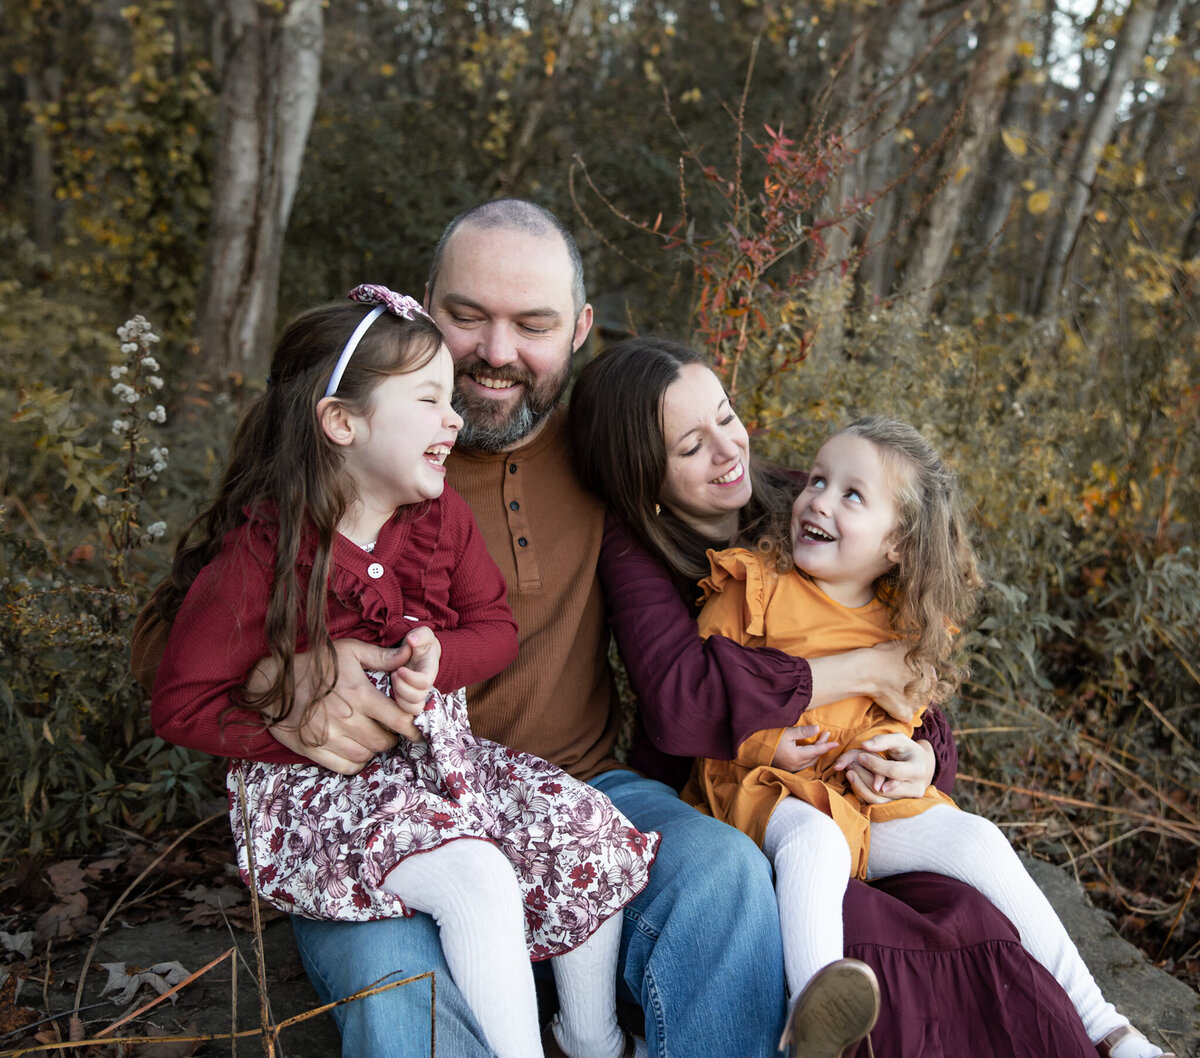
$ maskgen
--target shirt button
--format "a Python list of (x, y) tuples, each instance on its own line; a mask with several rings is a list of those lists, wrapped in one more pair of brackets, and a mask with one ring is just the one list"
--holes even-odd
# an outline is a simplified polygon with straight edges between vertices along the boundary
[(523, 536), (517, 539), (518, 546), (525, 547), (527, 546), (527, 539)]
[(509, 506), (512, 511), (516, 511), (520, 509), (520, 503), (514, 500), (510, 502)]
[(379, 562), (372, 562), (367, 568), (367, 575), (373, 579), (380, 579), (384, 574), (384, 567)]
[(510, 474), (515, 474), (518, 468), (516, 463), (511, 463), (508, 468)]

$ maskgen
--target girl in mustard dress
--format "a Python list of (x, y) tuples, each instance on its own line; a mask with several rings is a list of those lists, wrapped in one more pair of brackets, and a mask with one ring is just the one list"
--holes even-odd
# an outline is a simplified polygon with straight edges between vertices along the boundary
[[(834, 762), (844, 749), (872, 748), (871, 738), (896, 731), (910, 737), (922, 714), (891, 715), (869, 697), (856, 697), (805, 711), (797, 723), (817, 727), (820, 734), (798, 742), (781, 729), (757, 732), (743, 742), (735, 761), (699, 760), (684, 796), (703, 810), (747, 832), (774, 863), (789, 991), (796, 998), (816, 973), (842, 958), (842, 901), (849, 877), (876, 878), (919, 869), (947, 875), (977, 888), (1016, 924), (1024, 946), (1064, 987), (1092, 1040), (1116, 1058), (1153, 1058), (1162, 1054), (1104, 999), (1061, 923), (999, 829), (986, 819), (957, 810), (951, 798), (930, 786), (923, 796), (870, 805), (857, 798)], [(866, 417), (826, 440), (793, 507), (785, 540), (765, 541), (758, 552), (737, 548), (709, 552), (712, 573), (701, 584), (708, 597), (699, 619), (702, 636), (720, 634), (747, 645), (772, 647), (809, 658), (899, 638), (911, 644), (905, 657), (915, 677), (907, 690), (942, 703), (966, 675), (954, 657), (953, 635), (969, 615), (981, 582), (963, 524), (954, 477), (915, 428), (893, 420)]]

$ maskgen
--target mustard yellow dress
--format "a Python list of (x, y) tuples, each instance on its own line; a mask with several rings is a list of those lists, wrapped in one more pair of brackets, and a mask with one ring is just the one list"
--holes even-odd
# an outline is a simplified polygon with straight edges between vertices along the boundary
[[(870, 823), (915, 815), (936, 804), (955, 805), (952, 799), (931, 785), (922, 798), (901, 799), (878, 805), (864, 804), (852, 791), (843, 774), (832, 770), (838, 756), (875, 735), (894, 732), (910, 736), (920, 721), (920, 713), (910, 722), (897, 721), (867, 696), (857, 696), (805, 711), (796, 723), (816, 725), (830, 734), (839, 747), (822, 755), (815, 764), (795, 773), (770, 765), (785, 729), (762, 730), (744, 740), (734, 761), (699, 758), (683, 795), (686, 801), (741, 830), (761, 845), (769, 817), (782, 798), (793, 795), (833, 817), (849, 843), (854, 876), (865, 879), (869, 849)], [(709, 552), (711, 573), (700, 585), (708, 597), (699, 618), (701, 636), (722, 635), (748, 646), (769, 646), (799, 657), (811, 658), (874, 645), (894, 638), (885, 604), (877, 598), (862, 608), (848, 608), (834, 601), (795, 569), (781, 574), (754, 552), (736, 548)]]

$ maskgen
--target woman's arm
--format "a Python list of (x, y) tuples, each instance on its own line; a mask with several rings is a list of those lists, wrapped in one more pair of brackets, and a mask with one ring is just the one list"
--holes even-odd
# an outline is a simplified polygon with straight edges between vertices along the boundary
[[(700, 639), (695, 619), (665, 568), (642, 546), (619, 519), (608, 514), (598, 568), (607, 603), (609, 620), (638, 701), (644, 732), (660, 751), (677, 755), (733, 759), (742, 742), (757, 731), (793, 726), (805, 709), (859, 693), (868, 693), (862, 658), (857, 659), (858, 683), (849, 674), (849, 665), (820, 687), (820, 701), (814, 692), (815, 666), (830, 658), (807, 661), (770, 648), (746, 648), (722, 636)], [(939, 773), (953, 775), (957, 757), (943, 717), (931, 709), (914, 737), (929, 738), (939, 759)], [(873, 647), (847, 653), (874, 660)], [(928, 731), (930, 720), (941, 723), (945, 730)]]
[(606, 600), (609, 621), (638, 700), (644, 730), (655, 747), (668, 754), (733, 759), (742, 740), (758, 730), (791, 726), (808, 706), (810, 681), (808, 662), (772, 649), (750, 650), (720, 636), (700, 639), (695, 620), (667, 572), (612, 514), (607, 516), (598, 569)]

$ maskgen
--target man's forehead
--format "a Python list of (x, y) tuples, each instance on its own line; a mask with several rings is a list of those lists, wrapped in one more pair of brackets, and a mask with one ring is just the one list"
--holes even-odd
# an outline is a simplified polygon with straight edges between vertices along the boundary
[(453, 232), (446, 243), (443, 267), (451, 263), (457, 266), (478, 262), (485, 265), (510, 267), (533, 266), (546, 261), (553, 261), (556, 266), (570, 268), (570, 256), (561, 235), (552, 230), (534, 231), (498, 226), (463, 225)]

